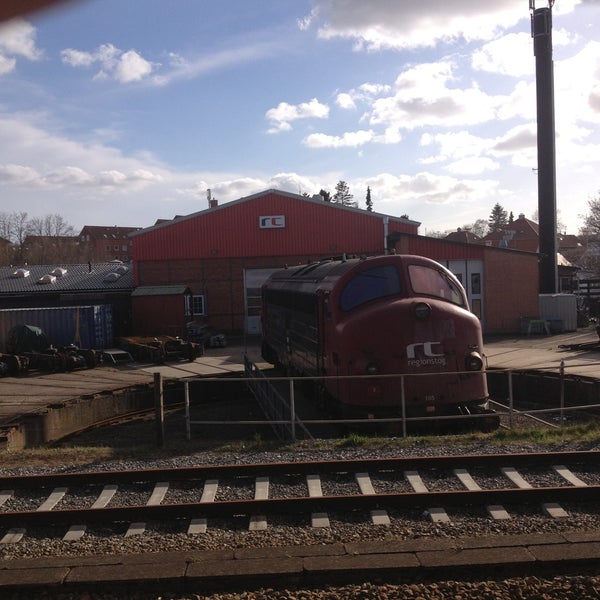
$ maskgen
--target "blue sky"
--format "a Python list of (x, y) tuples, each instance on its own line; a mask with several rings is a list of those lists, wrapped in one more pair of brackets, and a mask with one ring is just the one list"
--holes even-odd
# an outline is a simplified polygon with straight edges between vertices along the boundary
[[(497, 201), (508, 211), (532, 218), (537, 210), (535, 72), (528, 3), (524, 0), (422, 0), (416, 3), (381, 0), (74, 0), (62, 6), (3, 23), (0, 32), (0, 213), (26, 212), (30, 218), (59, 213), (77, 232), (85, 225), (151, 226), (157, 220), (207, 209), (207, 188), (220, 204), (271, 188), (312, 195), (344, 179), (362, 209), (368, 185), (376, 211), (420, 221), (420, 234), (452, 230), (488, 217)], [(577, 233), (590, 200), (600, 194), (600, 1), (557, 0), (553, 8), (558, 218), (568, 233)]]

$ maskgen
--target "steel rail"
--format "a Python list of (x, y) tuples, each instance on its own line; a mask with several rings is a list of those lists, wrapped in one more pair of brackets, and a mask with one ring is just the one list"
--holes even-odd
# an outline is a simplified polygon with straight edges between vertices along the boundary
[(70, 525), (77, 523), (116, 523), (146, 521), (160, 522), (201, 517), (213, 517), (229, 518), (259, 514), (271, 515), (275, 514), (300, 515), (305, 514), (308, 519), (311, 512), (328, 511), (353, 512), (359, 510), (386, 509), (426, 509), (433, 506), (471, 508), (488, 504), (519, 505), (548, 502), (597, 502), (600, 498), (600, 485), (581, 487), (567, 485), (555, 487), (490, 489), (470, 491), (466, 490), (427, 492), (410, 492), (355, 495), (238, 500), (201, 503), (143, 505), (90, 509), (73, 509), (41, 511), (0, 512), (0, 527), (20, 527)]
[(309, 461), (215, 465), (139, 470), (92, 471), (68, 473), (55, 473), (35, 475), (9, 475), (0, 477), (0, 489), (32, 489), (45, 487), (97, 485), (111, 483), (140, 483), (162, 481), (180, 481), (280, 475), (419, 470), (451, 470), (456, 468), (479, 467), (489, 468), (502, 467), (527, 467), (565, 464), (600, 465), (600, 451), (569, 451), (563, 452), (523, 453), (515, 454), (484, 454), (360, 459), (347, 459), (327, 461)]

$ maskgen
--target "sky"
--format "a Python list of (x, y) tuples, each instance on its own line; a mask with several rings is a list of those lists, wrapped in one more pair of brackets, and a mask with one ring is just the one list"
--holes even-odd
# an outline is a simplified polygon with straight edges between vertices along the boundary
[[(421, 235), (457, 230), (482, 218), (487, 221), (496, 202), (513, 215), (537, 218), (537, 172), (535, 62), (528, 0), (422, 0), (413, 3), (370, 0), (74, 0), (58, 7), (0, 23), (0, 213), (26, 212), (29, 219), (58, 214), (78, 233), (84, 225), (151, 227), (156, 221), (208, 209), (207, 190), (221, 204), (269, 189), (312, 195), (323, 189), (334, 193), (337, 182), (345, 181), (361, 209), (369, 187), (374, 211), (419, 221)], [(557, 0), (552, 7), (558, 220), (565, 232), (577, 234), (591, 199), (600, 195), (600, 0)], [(536, 8), (548, 7), (548, 1), (533, 0)]]

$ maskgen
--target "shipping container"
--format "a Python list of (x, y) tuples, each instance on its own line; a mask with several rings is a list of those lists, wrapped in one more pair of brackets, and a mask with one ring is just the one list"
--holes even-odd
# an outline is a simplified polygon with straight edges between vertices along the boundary
[(53, 346), (58, 347), (74, 344), (81, 348), (105, 349), (113, 346), (113, 333), (112, 310), (111, 305), (104, 305), (10, 309), (0, 309), (0, 350), (6, 353), (6, 342), (9, 331), (17, 325), (31, 325), (41, 328)]
[(550, 329), (555, 333), (574, 331), (577, 329), (577, 300), (575, 295), (571, 294), (541, 294), (539, 298), (540, 314), (540, 318), (550, 322)]

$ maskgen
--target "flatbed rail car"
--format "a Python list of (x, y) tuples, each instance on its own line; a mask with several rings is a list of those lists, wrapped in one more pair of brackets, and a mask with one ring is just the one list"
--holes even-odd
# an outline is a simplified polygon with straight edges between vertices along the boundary
[(262, 288), (262, 355), (265, 360), (290, 372), (315, 379), (319, 398), (343, 418), (380, 418), (401, 416), (403, 395), (405, 416), (424, 416), (487, 413), (488, 390), (484, 364), (481, 326), (477, 317), (470, 312), (465, 291), (457, 278), (440, 264), (428, 258), (410, 255), (389, 255), (377, 257), (332, 259), (280, 270), (272, 274)]

